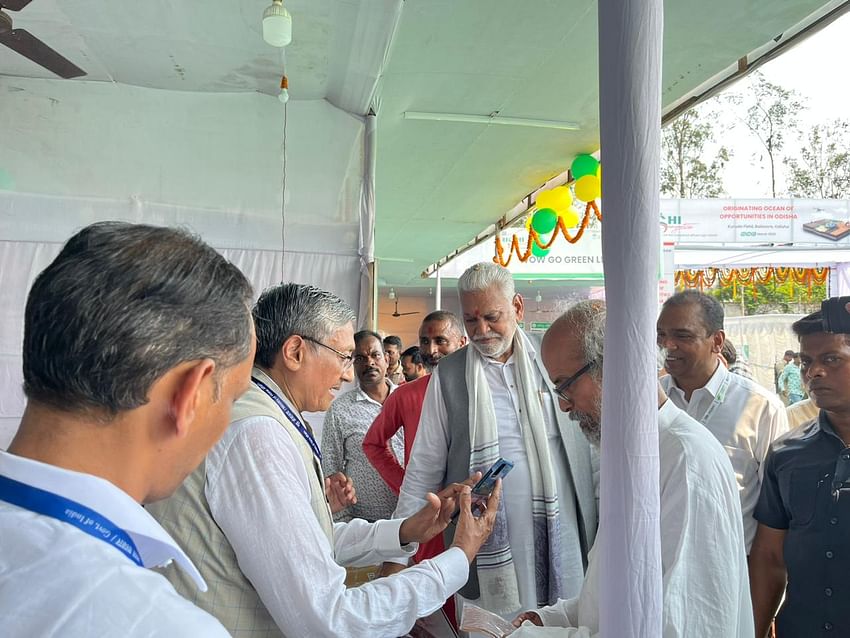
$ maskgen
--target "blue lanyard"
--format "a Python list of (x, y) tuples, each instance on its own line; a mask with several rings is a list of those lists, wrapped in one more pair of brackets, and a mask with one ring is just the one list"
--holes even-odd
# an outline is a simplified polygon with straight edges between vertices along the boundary
[(269, 387), (257, 378), (252, 376), (252, 382), (256, 385), (272, 399), (283, 412), (287, 418), (303, 437), (311, 448), (316, 458), (321, 462), (322, 457), (320, 449), (312, 434), (284, 401)]
[(143, 564), (135, 544), (127, 532), (105, 517), (81, 504), (48, 491), (31, 486), (0, 475), (0, 500), (42, 515), (48, 516), (73, 526), (101, 541), (108, 543), (123, 553), (131, 560), (139, 566)]

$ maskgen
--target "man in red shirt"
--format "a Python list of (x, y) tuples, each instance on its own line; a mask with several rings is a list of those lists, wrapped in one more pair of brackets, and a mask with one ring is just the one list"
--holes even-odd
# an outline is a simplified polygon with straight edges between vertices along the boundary
[[(389, 447), (389, 441), (401, 427), (404, 433), (404, 464), (407, 465), (418, 425), (423, 401), (431, 374), (398, 387), (385, 401), (380, 413), (367, 432), (363, 444), (364, 453), (383, 479), (395, 493), (399, 493), (405, 472)], [(438, 364), (440, 358), (464, 346), (466, 342), (463, 327), (455, 315), (447, 311), (438, 310), (431, 313), (424, 318), (419, 331), (419, 347), (422, 358), (429, 371)]]
[[(413, 445), (425, 395), (431, 375), (427, 374), (423, 377), (401, 385), (387, 397), (379, 414), (367, 432), (363, 442), (364, 453), (379, 474), (395, 494), (399, 494), (404, 475), (404, 470), (393, 453), (389, 442), (399, 429), (403, 428), (404, 444), (404, 465), (407, 466)], [(466, 345), (467, 340), (462, 324), (452, 312), (438, 310), (427, 315), (423, 320), (419, 330), (419, 348), (422, 359), (429, 372), (438, 364), (441, 358)], [(437, 535), (426, 543), (421, 544), (414, 558), (417, 563), (437, 555), (445, 550), (442, 535)], [(454, 598), (450, 596), (443, 608), (446, 616), (456, 629), (456, 617)], [(385, 569), (395, 570), (402, 567), (385, 563)]]

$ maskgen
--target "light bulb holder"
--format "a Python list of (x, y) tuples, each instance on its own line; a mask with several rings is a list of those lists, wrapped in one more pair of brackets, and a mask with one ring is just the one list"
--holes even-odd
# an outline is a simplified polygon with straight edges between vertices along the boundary
[(278, 97), (281, 103), (286, 104), (289, 99), (288, 84), (288, 80), (287, 76), (283, 75), (281, 79), (280, 88), (280, 93)]
[(291, 43), (292, 35), (292, 19), (290, 14), (283, 4), (282, 0), (272, 0), (272, 4), (265, 9), (262, 20), (263, 39), (269, 44), (276, 47), (284, 47)]

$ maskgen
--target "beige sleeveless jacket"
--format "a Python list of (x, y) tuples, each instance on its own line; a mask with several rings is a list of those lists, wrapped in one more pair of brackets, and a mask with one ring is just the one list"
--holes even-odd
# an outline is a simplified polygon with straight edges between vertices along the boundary
[[(199, 569), (209, 588), (206, 593), (198, 591), (192, 580), (173, 564), (162, 571), (181, 595), (218, 618), (234, 637), (274, 638), (285, 636), (276, 625), (251, 584), (240, 571), (236, 555), (226, 537), (213, 518), (205, 494), (206, 468), (203, 462), (170, 498), (147, 506), (148, 510), (174, 538)], [(263, 416), (274, 419), (286, 430), (299, 450), (310, 481), (312, 509), (333, 548), (333, 526), (332, 517), (325, 495), (321, 468), (309, 445), (272, 399), (253, 383), (233, 407), (231, 423), (251, 417)], [(251, 373), (281, 397), (297, 415), (297, 411), (270, 377), (255, 367)]]

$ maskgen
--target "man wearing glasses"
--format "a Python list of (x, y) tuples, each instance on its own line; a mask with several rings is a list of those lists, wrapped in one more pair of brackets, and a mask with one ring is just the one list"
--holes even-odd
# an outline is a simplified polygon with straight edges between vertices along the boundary
[(803, 376), (813, 402), (820, 408), (818, 416), (773, 444), (767, 457), (764, 481), (755, 514), (758, 529), (750, 557), (750, 573), (757, 638), (764, 637), (784, 595), (784, 602), (776, 619), (777, 638), (820, 636), (850, 636), (850, 445), (850, 336), (844, 332), (827, 332), (822, 312), (818, 311), (794, 323), (792, 328), (799, 340)]
[[(577, 595), (583, 580), (587, 554), (595, 537), (597, 518), (590, 446), (565, 413), (561, 413), (539, 356), (539, 337), (525, 334), (518, 326), (524, 310), (522, 297), (516, 292), (510, 271), (489, 261), (471, 266), (458, 280), (459, 300), (470, 345), (445, 356), (433, 373), (425, 395), (417, 434), (401, 488), (396, 516), (407, 516), (421, 507), (426, 493), (473, 471), (485, 471), (500, 457), (512, 462), (515, 468), (505, 480), (503, 506), (493, 535), (480, 553), (461, 596), (511, 620), (518, 611), (552, 603), (557, 599)], [(451, 526), (445, 539), (451, 543)]]
[[(663, 587), (663, 638), (753, 638), (753, 627), (741, 515), (734, 473), (722, 446), (703, 427), (668, 400), (659, 387), (658, 400), (660, 540)], [(542, 357), (550, 378), (557, 388), (561, 410), (574, 414), (591, 443), (598, 447), (602, 428), (635, 427), (632, 423), (602, 425), (602, 374), (604, 350), (605, 305), (598, 301), (584, 301), (572, 307), (551, 326), (543, 340)], [(515, 626), (525, 623), (513, 636), (598, 636), (600, 618), (607, 610), (599, 607), (599, 554), (593, 549), (585, 583), (578, 597), (522, 614), (513, 621)], [(565, 628), (542, 630), (532, 625)]]
[[(471, 517), (469, 487), (454, 484), (438, 495), (430, 494), (426, 506), (405, 520), (333, 522), (321, 470), (322, 453), (302, 413), (327, 410), (340, 383), (352, 380), (353, 312), (339, 297), (315, 287), (286, 283), (263, 292), (253, 310), (257, 347), (249, 388), (233, 406), (231, 425), (197, 471), (190, 475), (173, 497), (149, 510), (175, 538), (180, 540), (210, 584), (207, 594), (195, 594), (185, 576), (170, 567), (165, 574), (179, 592), (217, 617), (234, 637), (310, 636), (393, 637), (407, 633), (417, 619), (433, 612), (466, 581), (470, 564), (493, 525), (499, 494), (497, 489), (486, 513), (478, 519)], [(341, 565), (362, 566), (413, 555), (419, 541), (427, 541), (445, 528), (460, 499), (461, 511), (456, 543), (443, 554), (394, 575), (351, 590), (345, 587), (346, 570)], [(339, 495), (330, 499), (338, 507)]]
[(657, 322), (657, 343), (666, 352), (664, 366), (669, 374), (661, 379), (662, 388), (673, 403), (707, 428), (722, 444), (730, 458), (739, 486), (746, 542), (748, 551), (755, 535), (756, 522), (752, 515), (758, 498), (764, 469), (763, 462), (771, 442), (788, 429), (785, 407), (776, 396), (753, 381), (728, 371), (718, 358), (726, 336), (723, 330), (724, 310), (715, 298), (694, 290), (687, 290), (673, 295), (665, 301)]
[[(322, 430), (322, 466), (325, 476), (331, 478), (339, 473), (350, 477), (357, 489), (357, 501), (335, 515), (336, 520), (349, 520), (357, 518), (373, 521), (391, 518), (397, 502), (397, 496), (389, 488), (364, 454), (363, 441), (367, 431), (380, 412), (385, 401), (397, 387), (386, 375), (388, 363), (384, 353), (380, 335), (364, 329), (354, 335), (355, 348), (353, 357), (354, 369), (358, 386), (334, 399), (326, 413)], [(404, 458), (404, 442), (399, 432), (388, 441), (397, 459)]]

